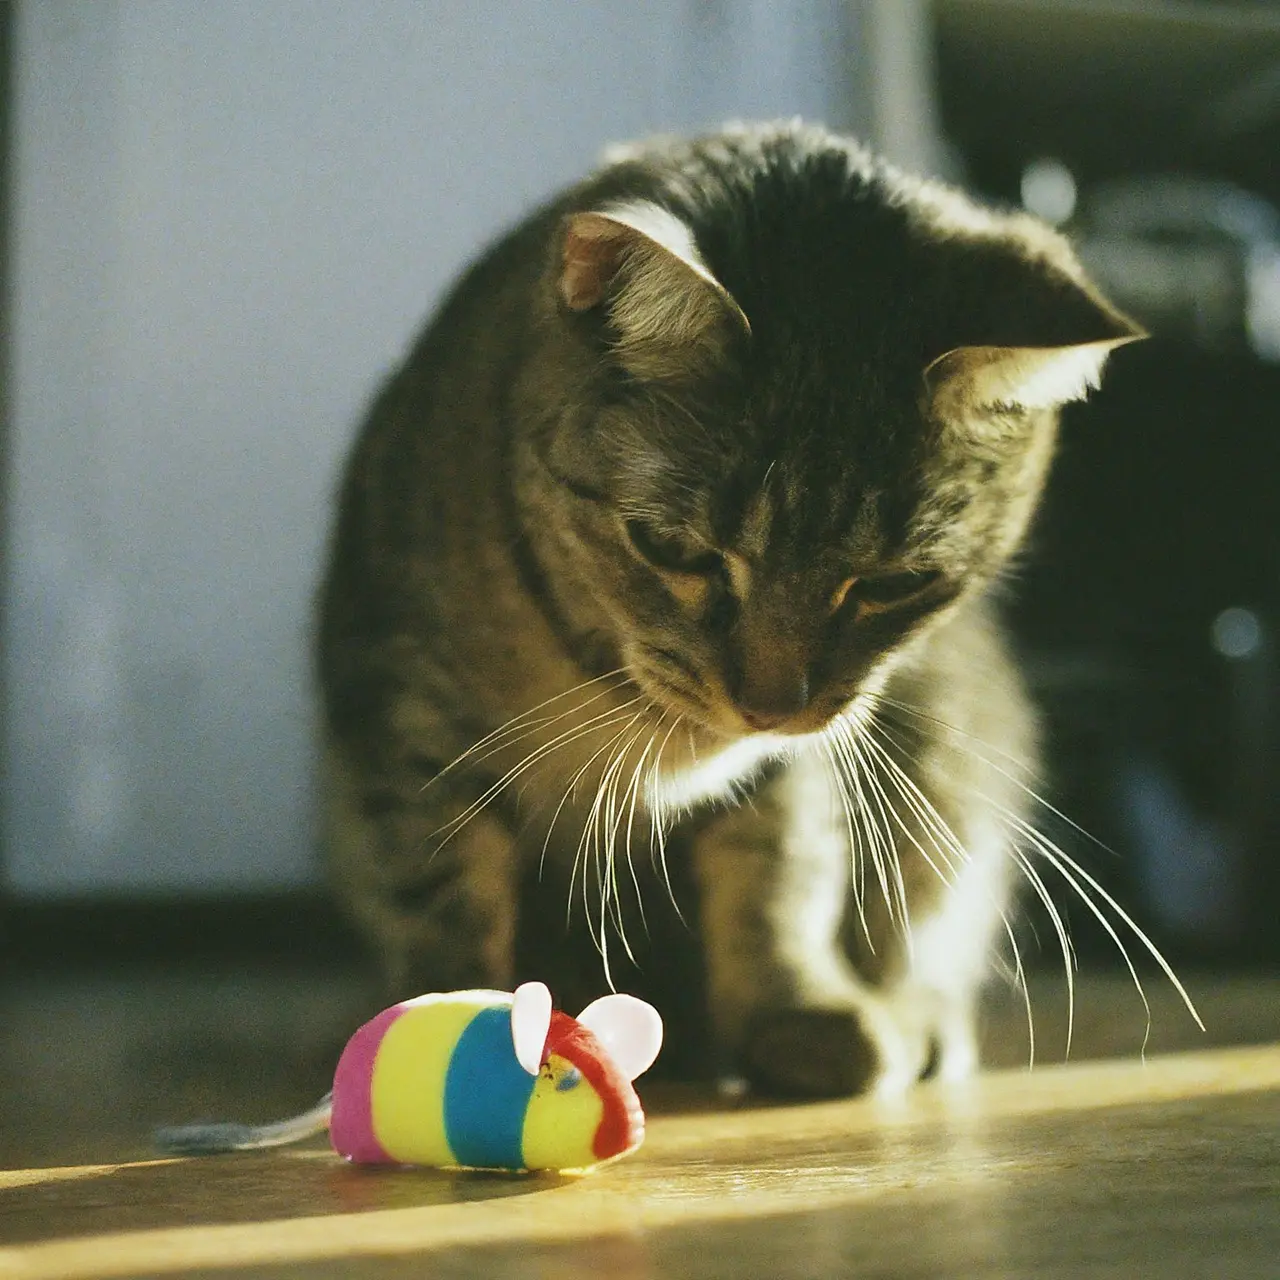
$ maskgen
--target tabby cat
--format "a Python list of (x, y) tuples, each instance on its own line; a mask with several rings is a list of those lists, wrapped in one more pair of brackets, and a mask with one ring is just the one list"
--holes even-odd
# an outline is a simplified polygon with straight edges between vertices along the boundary
[(663, 139), (612, 152), (603, 168), (516, 227), (467, 272), (373, 406), (348, 464), (321, 602), (319, 661), (327, 737), (328, 844), (339, 892), (378, 948), (392, 992), (513, 984), (515, 973), (517, 906), (530, 868), (560, 879), (559, 911), (536, 928), (561, 937), (566, 898), (603, 953), (584, 978), (602, 987), (638, 928), (635, 869), (680, 847), (697, 893), (684, 903), (699, 941), (716, 1058), (764, 1090), (815, 1095), (902, 1089), (931, 1067), (957, 1078), (975, 1065), (974, 997), (1004, 938), (1011, 887), (1020, 868), (1043, 890), (1024, 782), (1037, 754), (1037, 726), (991, 603), (1036, 507), (1055, 444), (1059, 407), (1095, 387), (1109, 352), (1141, 334), (1089, 284), (1064, 240), (1028, 216), (987, 211), (950, 188), (905, 177), (852, 141), (798, 123), (733, 128), (692, 141)]

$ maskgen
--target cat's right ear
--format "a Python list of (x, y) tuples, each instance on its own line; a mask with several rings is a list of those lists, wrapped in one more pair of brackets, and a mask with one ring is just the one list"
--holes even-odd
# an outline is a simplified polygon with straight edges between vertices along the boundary
[(730, 343), (750, 333), (749, 321), (735, 300), (705, 265), (688, 226), (668, 210), (643, 200), (567, 216), (564, 223), (557, 284), (561, 303), (572, 313), (599, 313), (606, 323), (611, 347), (627, 371), (643, 381), (686, 378), (710, 371), (722, 359)]

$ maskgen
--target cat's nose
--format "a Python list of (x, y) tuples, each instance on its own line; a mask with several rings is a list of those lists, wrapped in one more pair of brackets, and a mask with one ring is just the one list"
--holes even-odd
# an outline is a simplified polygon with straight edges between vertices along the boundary
[(767, 731), (778, 727), (805, 709), (809, 702), (809, 689), (807, 677), (801, 672), (791, 679), (773, 679), (766, 683), (748, 681), (736, 700), (739, 713), (749, 728), (758, 731)]
[(763, 712), (744, 708), (740, 711), (742, 718), (749, 728), (758, 731), (767, 731), (775, 728), (789, 719), (787, 713), (769, 712)]

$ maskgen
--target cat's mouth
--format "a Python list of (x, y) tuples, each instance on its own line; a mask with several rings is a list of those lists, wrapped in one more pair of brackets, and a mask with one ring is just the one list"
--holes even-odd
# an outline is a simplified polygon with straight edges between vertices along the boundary
[(628, 657), (627, 665), (637, 685), (663, 709), (664, 715), (684, 722), (722, 744), (752, 737), (800, 738), (819, 733), (847, 708), (850, 698), (830, 695), (815, 698), (802, 708), (785, 714), (764, 714), (739, 707), (717, 681), (709, 679), (681, 655), (671, 651), (646, 644)]
[(662, 719), (670, 719), (718, 739), (729, 740), (743, 735), (741, 727), (736, 728), (717, 701), (704, 689), (681, 674), (681, 669), (643, 658), (628, 662), (628, 668), (634, 682), (662, 710)]

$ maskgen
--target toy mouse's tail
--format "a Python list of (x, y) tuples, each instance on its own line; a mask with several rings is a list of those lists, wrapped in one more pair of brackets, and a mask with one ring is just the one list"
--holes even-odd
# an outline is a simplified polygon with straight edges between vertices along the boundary
[(154, 1131), (153, 1140), (157, 1148), (166, 1154), (181, 1155), (199, 1155), (270, 1148), (296, 1142), (323, 1131), (329, 1127), (332, 1110), (332, 1094), (328, 1094), (312, 1108), (296, 1117), (257, 1126), (235, 1123), (215, 1123), (165, 1127)]

